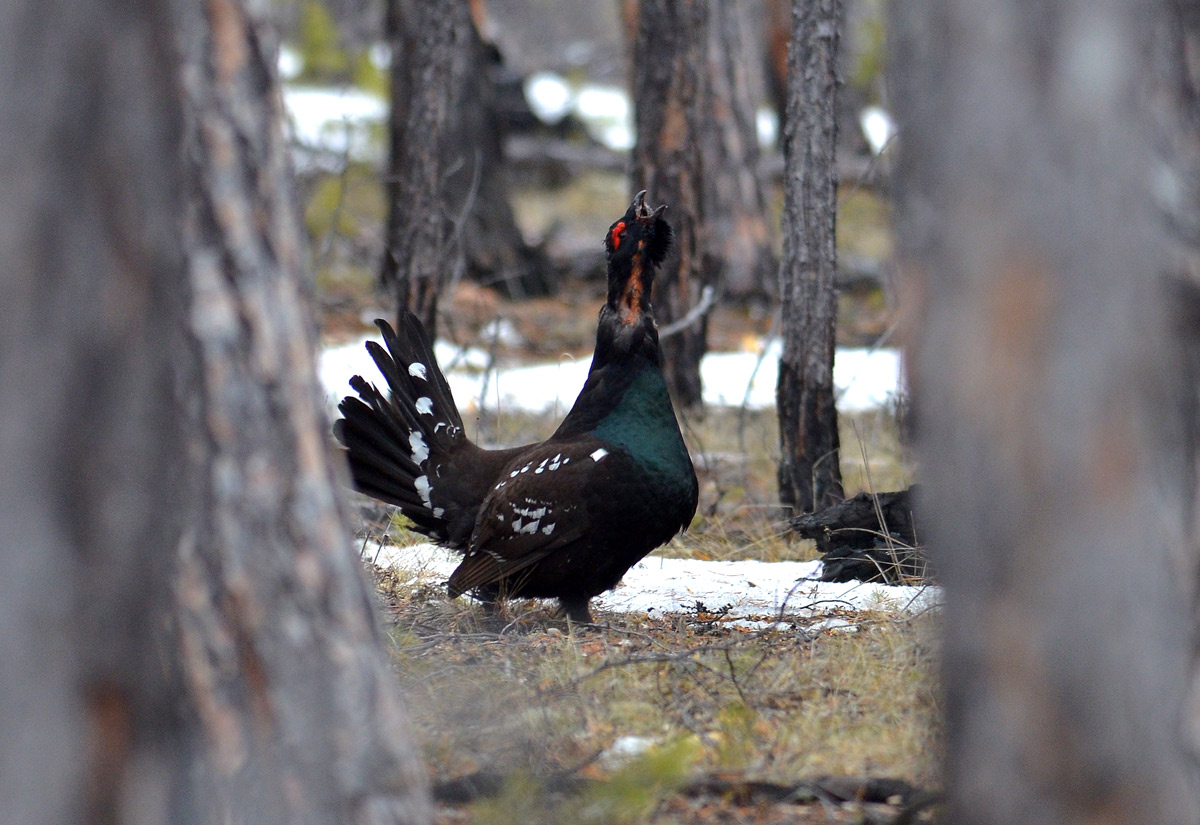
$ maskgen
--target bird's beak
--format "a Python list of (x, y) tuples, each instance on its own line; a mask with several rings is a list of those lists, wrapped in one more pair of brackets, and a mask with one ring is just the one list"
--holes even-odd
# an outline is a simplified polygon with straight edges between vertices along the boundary
[(642, 222), (657, 220), (665, 211), (667, 207), (665, 203), (652, 212), (645, 202), (646, 190), (641, 190), (636, 196), (631, 206), (631, 210), (635, 219)]
[(645, 198), (647, 190), (642, 189), (635, 197), (631, 208), (636, 219), (643, 219), (648, 216), (649, 212), (645, 204)]

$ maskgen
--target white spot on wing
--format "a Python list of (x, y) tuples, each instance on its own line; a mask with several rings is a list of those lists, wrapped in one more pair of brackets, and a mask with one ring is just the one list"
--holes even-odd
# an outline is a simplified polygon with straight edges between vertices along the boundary
[(413, 461), (419, 465), (423, 465), (429, 456), (429, 452), (428, 447), (421, 433), (416, 430), (409, 435), (409, 443)]
[(422, 380), (427, 380), (426, 368), (425, 365), (419, 362), (415, 362), (409, 365), (408, 371), (411, 376), (419, 378)]
[(548, 523), (542, 530), (543, 534), (549, 536), (555, 528), (555, 523)]
[(604, 457), (608, 455), (608, 451), (604, 448), (600, 447), (590, 454), (590, 457), (597, 463), (603, 459)]
[(419, 414), (433, 415), (433, 406), (431, 398), (427, 397), (419, 397), (415, 403), (415, 408)]

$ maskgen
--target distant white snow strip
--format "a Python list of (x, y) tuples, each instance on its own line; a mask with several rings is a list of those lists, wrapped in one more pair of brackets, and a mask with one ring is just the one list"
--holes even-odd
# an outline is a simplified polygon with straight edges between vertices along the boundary
[[(489, 359), (481, 349), (461, 350), (439, 341), (435, 351), (456, 399), (464, 412), (482, 407), (514, 412), (564, 414), (570, 407), (587, 377), (591, 356), (555, 363), (497, 369), (486, 378), (483, 371)], [(781, 344), (773, 342), (755, 371), (758, 355), (751, 352), (721, 352), (708, 354), (700, 364), (706, 405), (740, 407), (744, 401), (753, 409), (773, 408)], [(841, 349), (836, 352), (834, 375), (839, 409), (846, 413), (882, 407), (897, 393), (901, 363), (896, 349)], [(319, 372), (326, 391), (334, 403), (349, 392), (348, 379), (355, 373), (380, 386), (383, 382), (363, 345), (363, 340), (327, 349), (320, 354)], [(486, 386), (487, 399), (479, 398)]]

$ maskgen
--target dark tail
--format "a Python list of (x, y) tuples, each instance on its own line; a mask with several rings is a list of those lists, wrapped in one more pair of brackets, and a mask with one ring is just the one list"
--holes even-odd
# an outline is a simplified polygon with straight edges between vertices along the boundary
[(449, 386), (436, 361), (432, 346), (422, 324), (414, 314), (403, 313), (398, 334), (386, 321), (376, 320), (387, 349), (372, 341), (365, 345), (388, 385), (391, 398), (386, 398), (374, 386), (356, 374), (349, 382), (360, 398), (346, 396), (338, 407), (344, 417), (335, 423), (335, 436), (347, 448), (354, 485), (365, 494), (400, 507), (422, 533), (442, 535), (444, 510), (431, 500), (431, 485), (427, 470), (432, 455), (435, 460), (447, 456), (466, 441), (462, 422)]

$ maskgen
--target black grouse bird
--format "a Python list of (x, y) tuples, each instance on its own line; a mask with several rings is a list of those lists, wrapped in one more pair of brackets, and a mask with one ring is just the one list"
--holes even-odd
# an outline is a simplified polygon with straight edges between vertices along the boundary
[(418, 531), (466, 555), (447, 583), (451, 597), (470, 592), (489, 602), (500, 596), (557, 598), (571, 620), (590, 622), (589, 599), (616, 586), (628, 568), (689, 524), (697, 508), (698, 482), (668, 394), (650, 296), (656, 268), (669, 250), (673, 231), (662, 217), (665, 206), (649, 210), (643, 190), (607, 234), (608, 296), (600, 312), (594, 356), (584, 388), (556, 432), (544, 442), (511, 449), (485, 450), (470, 442), (425, 330), (413, 314), (403, 315), (398, 333), (384, 321), (377, 321), (387, 350), (372, 341), (366, 345), (391, 390), (389, 399), (358, 375), (349, 382), (360, 397), (347, 396), (339, 406), (344, 418), (337, 423), (337, 437), (346, 446), (354, 482), (363, 493), (400, 507)]

